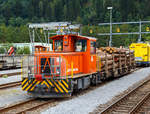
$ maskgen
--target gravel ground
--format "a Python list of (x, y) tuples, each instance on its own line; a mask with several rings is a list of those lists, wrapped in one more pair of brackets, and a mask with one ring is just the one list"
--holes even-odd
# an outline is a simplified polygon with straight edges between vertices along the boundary
[(123, 77), (115, 80), (96, 89), (85, 94), (70, 100), (62, 102), (54, 107), (52, 107), (47, 110), (41, 113), (44, 114), (67, 114), (86, 114), (93, 111), (101, 104), (104, 104), (111, 100), (114, 97), (120, 94), (121, 93), (126, 90), (134, 84), (147, 77), (150, 75), (150, 68), (143, 68), (133, 73)]
[(21, 88), (22, 87), (14, 87), (14, 88), (2, 90), (0, 92), (0, 108), (3, 107), (7, 107), (5, 106), (12, 105), (13, 104), (27, 99), (31, 97), (25, 93), (27, 92), (22, 91)]
[(3, 84), (12, 82), (21, 81), (21, 75), (16, 75), (14, 76), (6, 77), (4, 78), (0, 78), (0, 84)]
[(21, 69), (15, 69), (13, 70), (8, 70), (0, 71), (0, 76), (2, 74), (13, 73), (17, 72), (21, 72)]
[[(25, 93), (27, 92), (23, 91), (22, 91), (21, 87), (13, 87), (15, 88), (3, 89), (5, 90), (0, 90), (0, 108), (3, 107), (7, 107), (5, 106), (11, 105), (20, 101), (26, 100), (27, 99), (31, 97)], [(0, 84), (3, 84), (12, 82), (21, 81), (21, 75), (16, 75), (8, 77), (0, 78)], [(17, 69), (13, 70), (10, 70), (0, 71), (0, 74), (12, 73), (17, 72), (21, 72), (21, 69)]]

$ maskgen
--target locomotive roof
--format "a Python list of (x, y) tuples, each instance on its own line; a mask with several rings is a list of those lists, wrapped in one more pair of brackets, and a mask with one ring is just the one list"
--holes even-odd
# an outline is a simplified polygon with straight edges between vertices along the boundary
[[(69, 36), (78, 37), (76, 38), (85, 39), (92, 40), (96, 41), (97, 39), (94, 37), (85, 36), (79, 35), (67, 35)], [(59, 37), (63, 37), (65, 35), (56, 35), (52, 37), (50, 37), (50, 39), (54, 39)]]
[(35, 45), (35, 47), (44, 47), (46, 46), (39, 45)]

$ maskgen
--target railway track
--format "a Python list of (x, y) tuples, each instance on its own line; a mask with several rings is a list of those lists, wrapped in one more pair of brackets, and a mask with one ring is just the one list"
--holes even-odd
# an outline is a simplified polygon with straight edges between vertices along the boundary
[(21, 85), (21, 81), (16, 81), (18, 82), (14, 82), (3, 84), (0, 85), (0, 90), (3, 89), (10, 88)]
[(150, 96), (149, 95), (144, 99), (146, 100), (143, 100), (140, 104), (138, 108), (135, 112), (135, 113), (142, 114), (149, 114), (150, 110)]
[(0, 73), (0, 77), (2, 77), (6, 75), (6, 76), (10, 76), (19, 75), (22, 73), (20, 72), (15, 72), (13, 73), (1, 74)]
[[(25, 101), (19, 102), (21, 103), (14, 104), (10, 106), (2, 108), (0, 108), (0, 114), (12, 113), (19, 114), (27, 113), (31, 111), (31, 112), (36, 110), (42, 107), (42, 106), (46, 106), (46, 108), (48, 104), (55, 104), (55, 102), (60, 102), (65, 100), (72, 99), (70, 98), (66, 98), (62, 100), (57, 100), (53, 99), (45, 101), (46, 100), (40, 99), (42, 100), (38, 99), (32, 98), (34, 99), (29, 99)], [(76, 95), (75, 95), (71, 98), (73, 98), (79, 95), (85, 94), (85, 93), (90, 91), (94, 89), (95, 87), (96, 86), (92, 87), (92, 89), (82, 92), (84, 93), (80, 93)], [(101, 87), (104, 83), (102, 85), (100, 84)], [(138, 70), (137, 68), (136, 70)], [(10, 87), (12, 87), (11, 85)]]
[(144, 82), (137, 86), (133, 89), (125, 94), (115, 102), (108, 106), (108, 107), (100, 109), (103, 110), (99, 113), (104, 114), (121, 114), (119, 113), (128, 114), (136, 114), (139, 109), (143, 104), (143, 103), (147, 101), (147, 99), (150, 99), (150, 79), (146, 80)]
[(3, 114), (9, 113), (7, 114), (11, 113), (18, 114), (24, 114), (31, 111), (35, 110), (45, 105), (47, 105), (52, 103), (56, 100), (53, 99), (49, 100), (43, 100), (42, 98), (42, 100), (34, 98), (33, 99), (29, 99), (13, 105), (3, 108), (0, 109), (0, 113)]
[(9, 67), (11, 68), (7, 67), (5, 68), (0, 68), (0, 71), (10, 70), (15, 69), (21, 69), (21, 67)]

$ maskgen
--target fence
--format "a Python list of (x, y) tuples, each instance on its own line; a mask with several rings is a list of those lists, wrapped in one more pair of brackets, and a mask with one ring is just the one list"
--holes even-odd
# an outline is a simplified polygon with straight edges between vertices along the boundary
[[(55, 78), (53, 79), (62, 78), (68, 78), (68, 74), (69, 68), (68, 70), (67, 65), (68, 67), (66, 59), (62, 56), (49, 56), (51, 55), (45, 56), (33, 56), (29, 55), (31, 56), (24, 56), (22, 60), (22, 77), (35, 78), (35, 77), (38, 78), (38, 76), (42, 77), (42, 79), (47, 78)], [(73, 65), (72, 63), (72, 68), (71, 73), (73, 70)], [(71, 75), (73, 75), (72, 73)]]
[(19, 55), (11, 56), (0, 55), (0, 69), (10, 68), (14, 68), (21, 67), (21, 61), (23, 57), (23, 55)]

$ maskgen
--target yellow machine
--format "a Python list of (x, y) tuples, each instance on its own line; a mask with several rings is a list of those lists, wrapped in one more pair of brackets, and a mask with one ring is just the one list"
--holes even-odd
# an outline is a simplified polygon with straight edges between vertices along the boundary
[(132, 43), (129, 48), (131, 48), (129, 49), (134, 51), (134, 52), (136, 64), (139, 66), (144, 65), (149, 66), (150, 60), (150, 44), (146, 43)]

